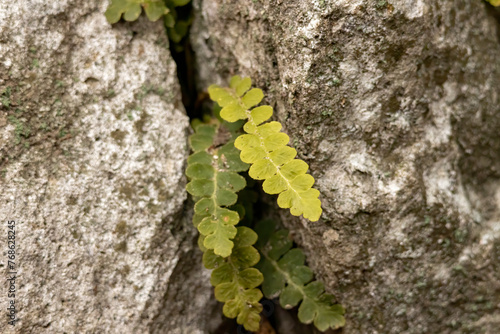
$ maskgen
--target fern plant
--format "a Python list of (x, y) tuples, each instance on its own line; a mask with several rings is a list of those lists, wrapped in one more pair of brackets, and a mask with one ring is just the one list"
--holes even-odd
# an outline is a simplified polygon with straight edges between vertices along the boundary
[(312, 187), (315, 181), (313, 177), (306, 173), (309, 167), (304, 161), (296, 158), (297, 152), (294, 148), (287, 146), (289, 139), (288, 135), (280, 131), (282, 126), (279, 122), (273, 121), (265, 123), (274, 114), (271, 106), (265, 105), (256, 107), (262, 100), (264, 96), (262, 90), (257, 88), (251, 89), (251, 79), (234, 76), (230, 82), (230, 87), (222, 87), (215, 85), (210, 86), (208, 90), (211, 99), (219, 104), (222, 108), (220, 115), (223, 119), (229, 122), (235, 122), (239, 120), (247, 120), (243, 128), (246, 133), (239, 136), (235, 142), (235, 146), (241, 151), (240, 157), (243, 162), (251, 164), (248, 175), (257, 180), (263, 180), (263, 190), (269, 194), (278, 194), (278, 205), (282, 208), (290, 208), (292, 215), (301, 216), (312, 221), (317, 221), (320, 217), (322, 212), (319, 191)]
[(176, 8), (184, 6), (188, 4), (191, 0), (111, 0), (111, 1), (105, 13), (106, 18), (109, 23), (113, 24), (117, 22), (122, 18), (127, 21), (134, 21), (138, 19), (143, 9), (150, 21), (156, 21), (163, 17), (164, 24), (166, 28), (169, 38), (175, 43), (179, 43), (186, 35), (192, 19), (190, 15), (188, 18), (179, 18)]
[[(245, 178), (238, 174), (248, 170), (249, 165), (240, 159), (240, 154), (234, 143), (240, 136), (241, 122), (229, 123), (220, 119), (221, 109), (215, 109), (216, 117), (192, 121), (194, 132), (189, 138), (189, 143), (193, 152), (188, 159), (186, 174), (190, 181), (185, 188), (195, 199), (193, 222), (200, 232), (198, 244), (203, 253), (203, 263), (206, 268), (212, 270), (211, 283), (215, 288), (215, 296), (217, 300), (224, 303), (223, 314), (229, 318), (234, 318), (249, 331), (257, 331), (260, 325), (262, 306), (259, 302), (264, 294), (268, 299), (280, 297), (280, 304), (285, 308), (290, 308), (299, 304), (299, 320), (304, 323), (313, 323), (320, 330), (342, 327), (345, 323), (343, 307), (333, 303), (332, 296), (324, 293), (323, 285), (317, 281), (313, 281), (313, 272), (304, 265), (305, 257), (301, 250), (293, 247), (286, 230), (277, 230), (273, 221), (261, 221), (255, 227), (255, 231), (247, 226), (236, 226), (241, 220), (246, 219), (246, 224), (252, 225), (253, 214), (252, 205), (256, 193), (250, 190), (243, 191), (246, 185)], [(242, 196), (238, 199), (239, 191)]]
[[(304, 264), (305, 258), (301, 250), (292, 248), (292, 243), (286, 230), (276, 231), (273, 222), (260, 222), (256, 227), (258, 234), (248, 226), (253, 225), (252, 205), (256, 200), (256, 193), (250, 190), (242, 191), (239, 201), (237, 193), (247, 186), (246, 179), (238, 173), (247, 172), (254, 180), (264, 180), (263, 188), (266, 193), (278, 195), (278, 206), (289, 209), (293, 215), (301, 215), (312, 221), (317, 221), (322, 213), (319, 191), (312, 188), (315, 179), (307, 173), (308, 165), (297, 157), (297, 151), (288, 145), (289, 137), (280, 131), (282, 127), (278, 121), (267, 122), (273, 113), (272, 106), (256, 106), (263, 98), (262, 89), (251, 89), (251, 79), (234, 76), (230, 82), (230, 87), (224, 88), (214, 85), (209, 87), (209, 96), (223, 108), (216, 111), (217, 117), (192, 121), (194, 133), (189, 138), (189, 144), (193, 152), (188, 159), (185, 173), (189, 180), (185, 188), (195, 200), (193, 222), (199, 233), (198, 244), (203, 253), (203, 265), (212, 271), (210, 280), (215, 289), (216, 300), (224, 303), (223, 312), (226, 317), (233, 318), (248, 331), (258, 331), (260, 326), (263, 294), (268, 298), (280, 297), (280, 302), (284, 309), (299, 305), (299, 320), (304, 323), (313, 323), (319, 330), (344, 326), (343, 307), (333, 303), (332, 296), (324, 293), (323, 284), (312, 280), (313, 272)], [(186, 5), (191, 0), (112, 0), (104, 15), (110, 23), (117, 23), (122, 17), (127, 21), (136, 21), (143, 9), (151, 22), (163, 18), (171, 42), (179, 43), (186, 34), (192, 18), (179, 19), (175, 8)], [(239, 130), (244, 122), (243, 133)], [(241, 222), (246, 226), (236, 226)]]
[(216, 121), (211, 124), (194, 124), (195, 134), (190, 136), (189, 143), (194, 153), (188, 158), (186, 174), (190, 180), (186, 188), (196, 201), (194, 208), (195, 213), (193, 221), (199, 232), (204, 237), (203, 246), (213, 251), (217, 255), (228, 258), (234, 245), (231, 240), (236, 236), (237, 231), (235, 225), (240, 221), (238, 212), (228, 208), (237, 202), (237, 192), (246, 186), (246, 180), (237, 173), (248, 170), (248, 165), (239, 160), (232, 140), (217, 148), (215, 143), (227, 133)]
[(281, 307), (288, 309), (300, 305), (298, 312), (298, 317), (301, 322), (307, 324), (313, 323), (321, 332), (329, 328), (336, 329), (345, 325), (344, 310), (342, 306), (333, 302), (333, 296), (325, 293), (323, 285), (320, 281), (313, 281), (313, 273), (311, 269), (304, 265), (305, 255), (301, 249), (293, 248), (293, 243), (285, 229), (275, 231), (274, 221), (266, 220), (258, 223), (255, 228), (259, 238), (257, 246), (262, 256), (257, 268), (264, 274), (264, 280), (262, 286), (262, 290), (265, 296), (270, 299), (279, 297)]
[(224, 303), (223, 314), (229, 318), (237, 318), (237, 323), (244, 326), (246, 330), (253, 331), (258, 331), (260, 324), (260, 313), (264, 307), (258, 302), (262, 299), (262, 294), (261, 290), (257, 288), (262, 283), (264, 278), (261, 272), (257, 268), (251, 268), (259, 262), (260, 256), (258, 251), (253, 246), (257, 240), (257, 235), (251, 228), (241, 226), (237, 228), (237, 232), (234, 242), (234, 248), (230, 256), (226, 258), (217, 255), (211, 250), (204, 251), (203, 262), (207, 269), (213, 269), (211, 276), (211, 283), (215, 288), (215, 296), (217, 300)]
[[(209, 94), (222, 108), (217, 105), (214, 109), (215, 117), (192, 121), (194, 132), (188, 139), (193, 152), (188, 159), (186, 173), (189, 180), (186, 189), (195, 199), (193, 222), (200, 233), (198, 244), (203, 253), (203, 262), (205, 267), (212, 270), (211, 283), (215, 288), (215, 299), (224, 303), (223, 314), (230, 318), (234, 318), (249, 331), (258, 331), (262, 306), (259, 302), (263, 295), (270, 299), (279, 297), (281, 305), (286, 309), (299, 305), (299, 320), (305, 324), (313, 323), (321, 331), (331, 328), (339, 328), (345, 324), (343, 307), (333, 302), (333, 297), (325, 293), (322, 283), (313, 280), (313, 272), (304, 264), (305, 256), (301, 250), (294, 248), (286, 230), (277, 230), (273, 221), (263, 221), (257, 224), (253, 231), (253, 204), (256, 200), (256, 193), (246, 189), (247, 181), (240, 173), (247, 171), (253, 179), (264, 180), (264, 191), (271, 194), (279, 194), (278, 203), (281, 207), (290, 208), (292, 213), (316, 221), (321, 214), (321, 203), (318, 198), (319, 192), (311, 187), (315, 181), (307, 172), (308, 164), (296, 158), (296, 150), (286, 145), (290, 139), (282, 132), (279, 122), (266, 122), (272, 115), (272, 107), (262, 106), (251, 109), (263, 99), (263, 92), (259, 89), (250, 89), (251, 79), (234, 76), (228, 89), (213, 85), (209, 89)], [(235, 226), (242, 223), (247, 226)]]
[(168, 14), (169, 10), (166, 6), (163, 0), (112, 0), (106, 11), (105, 15), (109, 23), (117, 23), (123, 15), (124, 20), (129, 21), (135, 21), (140, 15), (143, 8), (150, 21), (156, 21), (164, 15)]
[(215, 288), (215, 298), (224, 303), (223, 314), (229, 318), (236, 318), (238, 323), (244, 326), (247, 330), (256, 331), (259, 327), (262, 306), (259, 302), (262, 297), (262, 293), (257, 287), (263, 282), (263, 276), (258, 269), (252, 267), (260, 261), (260, 254), (253, 246), (257, 240), (257, 234), (248, 227), (234, 227), (240, 220), (240, 216), (237, 211), (230, 209), (237, 201), (237, 192), (246, 186), (246, 181), (238, 172), (246, 171), (249, 167), (239, 159), (238, 152), (234, 146), (234, 131), (227, 127), (223, 127), (217, 119), (212, 119), (208, 124), (195, 120), (192, 125), (195, 133), (189, 137), (189, 142), (193, 152), (188, 159), (186, 174), (190, 180), (186, 188), (196, 201), (194, 208), (193, 222), (201, 234), (197, 244), (204, 253), (203, 260), (206, 269), (213, 269), (211, 276), (211, 283)]

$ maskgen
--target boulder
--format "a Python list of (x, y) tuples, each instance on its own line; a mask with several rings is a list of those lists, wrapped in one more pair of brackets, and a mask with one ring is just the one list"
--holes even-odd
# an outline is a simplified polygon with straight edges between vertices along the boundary
[(194, 0), (195, 18), (191, 38), (197, 61), (197, 74), (201, 90), (213, 82), (225, 85), (232, 74), (251, 76), (256, 86), (265, 89), (266, 101), (275, 108), (275, 119), (282, 123), (300, 157), (310, 164), (310, 171), (317, 181), (324, 212), (319, 222), (312, 223), (289, 215), (286, 210), (280, 210), (283, 224), (291, 229), (296, 242), (307, 251), (309, 263), (328, 289), (347, 310), (347, 323), (343, 333), (496, 333), (500, 325), (500, 169), (499, 109), (500, 65), (499, 23), (483, 1), (390, 0), (386, 1), (340, 0), (257, 0), (241, 2), (216, 0)]
[[(15, 220), (16, 266), (17, 275), (15, 303), (19, 320), (15, 326), (8, 325), (6, 315), (0, 320), (0, 333), (204, 333), (212, 316), (209, 311), (215, 302), (212, 298), (208, 272), (202, 271), (195, 230), (185, 213), (184, 204), (186, 198), (184, 169), (187, 156), (188, 119), (182, 105), (175, 64), (170, 56), (168, 40), (161, 22), (151, 23), (144, 17), (133, 23), (108, 24), (104, 16), (107, 1), (45, 0), (25, 1), (5, 0), (0, 5), (0, 185), (0, 208), (2, 259), (2, 279), (7, 278), (7, 221)], [(1, 290), (0, 303), (4, 314), (9, 301), (6, 288)]]

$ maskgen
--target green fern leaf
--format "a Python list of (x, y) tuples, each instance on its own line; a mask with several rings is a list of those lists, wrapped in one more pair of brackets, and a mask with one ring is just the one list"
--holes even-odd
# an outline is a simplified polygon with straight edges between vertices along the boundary
[(150, 21), (154, 22), (161, 18), (162, 16), (167, 14), (170, 10), (167, 8), (162, 0), (157, 0), (159, 1), (154, 1), (144, 2), (143, 5), (146, 15)]
[(325, 293), (323, 284), (318, 281), (313, 281), (313, 271), (305, 265), (305, 256), (301, 249), (293, 248), (293, 241), (289, 238), (287, 229), (275, 231), (275, 225), (273, 221), (266, 220), (258, 223), (255, 229), (259, 237), (259, 241), (256, 245), (261, 255), (261, 259), (257, 267), (265, 277), (262, 286), (262, 290), (266, 298), (272, 299), (279, 296), (281, 306), (285, 308), (291, 308), (296, 306), (300, 303), (298, 314), (299, 320), (303, 323), (308, 324), (313, 323), (321, 332), (330, 328), (335, 329), (345, 325), (344, 310), (342, 306), (333, 302), (333, 296)]
[(255, 88), (251, 89), (251, 79), (238, 76), (233, 76), (230, 81), (230, 87), (225, 88), (215, 85), (210, 86), (208, 90), (211, 98), (221, 106), (220, 116), (228, 122), (235, 122), (241, 120), (247, 120), (243, 128), (246, 133), (240, 136), (235, 140), (234, 145), (240, 151), (240, 157), (243, 162), (251, 164), (248, 175), (257, 180), (264, 180), (263, 188), (266, 193), (273, 194), (279, 194), (278, 205), (283, 208), (289, 208), (292, 215), (301, 216), (312, 221), (316, 221), (320, 218), (322, 211), (318, 190), (312, 188), (315, 179), (306, 173), (309, 167), (305, 162), (296, 158), (296, 150), (288, 146), (289, 138), (285, 133), (280, 132), (282, 127), (280, 123), (274, 121), (262, 124), (272, 116), (272, 106), (260, 106), (250, 109), (262, 101), (264, 96), (262, 90)]
[(122, 16), (127, 21), (135, 21), (140, 16), (143, 7), (147, 16), (150, 21), (155, 21), (157, 20), (170, 11), (162, 0), (112, 0), (105, 13), (108, 22), (112, 24), (118, 22)]
[(122, 17), (127, 21), (134, 21), (138, 19), (143, 8), (149, 21), (156, 21), (163, 17), (163, 21), (167, 31), (170, 40), (175, 44), (176, 48), (183, 48), (178, 44), (186, 36), (192, 21), (192, 16), (184, 17), (181, 15), (179, 16), (175, 8), (187, 5), (191, 0), (111, 0), (111, 1), (105, 13), (105, 17), (109, 23), (113, 24), (119, 21)]
[(234, 225), (238, 224), (239, 218), (238, 213), (229, 209), (217, 208), (212, 215), (203, 219), (198, 226), (198, 229), (201, 234), (205, 236), (204, 245), (207, 249), (213, 249), (216, 254), (225, 257), (229, 256), (232, 252), (233, 244), (232, 240), (236, 234), (236, 229)]
[(234, 146), (234, 141), (231, 141), (219, 148), (218, 152), (219, 156), (218, 162), (219, 168), (235, 172), (243, 172), (248, 170), (249, 166), (246, 162), (241, 161), (240, 156), (239, 150)]
[(167, 13), (164, 18), (164, 23), (165, 27), (169, 28), (173, 28), (175, 25), (176, 16), (173, 11), (169, 13)]
[(167, 5), (172, 8), (174, 7), (178, 7), (183, 6), (188, 4), (191, 0), (166, 0)]
[(262, 292), (257, 288), (263, 281), (263, 275), (257, 268), (250, 268), (258, 263), (260, 258), (259, 253), (253, 246), (257, 240), (257, 234), (249, 228), (245, 227), (238, 227), (236, 236), (234, 240), (234, 248), (232, 253), (227, 259), (217, 255), (212, 251), (208, 250), (204, 253), (203, 260), (204, 264), (207, 269), (213, 269), (211, 276), (211, 283), (215, 288), (215, 296), (217, 300), (224, 303), (223, 310), (224, 315), (229, 318), (236, 318), (238, 323), (242, 325), (249, 331), (258, 331), (260, 322), (260, 313), (262, 310), (262, 306), (259, 302), (262, 297)]
[(177, 20), (172, 27), (166, 26), (168, 27), (167, 32), (170, 39), (172, 41), (175, 43), (179, 43), (187, 34), (189, 27), (191, 23), (191, 20)]
[(193, 124), (195, 133), (189, 137), (189, 143), (194, 152), (188, 159), (188, 166), (185, 173), (190, 180), (185, 189), (197, 200), (195, 207), (195, 213), (193, 217), (193, 222), (203, 237), (201, 241), (203, 248), (211, 250), (217, 255), (224, 257), (230, 256), (234, 244), (232, 240), (236, 235), (237, 231), (235, 226), (240, 220), (239, 213), (228, 208), (236, 203), (237, 199), (236, 193), (246, 186), (246, 180), (236, 172), (248, 169), (248, 165), (241, 162), (237, 154), (237, 150), (231, 141), (218, 149), (214, 148), (220, 128), (219, 124), (206, 124), (197, 122)]

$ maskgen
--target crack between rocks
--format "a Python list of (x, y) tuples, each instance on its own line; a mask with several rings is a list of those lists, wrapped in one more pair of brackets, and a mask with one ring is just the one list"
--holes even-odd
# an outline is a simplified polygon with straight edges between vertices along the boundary
[(500, 44), (500, 7), (495, 7), (492, 5), (486, 2), (485, 1), (486, 10), (488, 15), (494, 18), (497, 22), (496, 27), (497, 35), (497, 39)]
[[(191, 45), (190, 40), (191, 26), (190, 26), (186, 35), (181, 41), (180, 43), (174, 43), (170, 40), (170, 53), (177, 66), (177, 71), (176, 71), (179, 84), (181, 88), (182, 100), (186, 113), (190, 120), (197, 118), (201, 118), (202, 114), (201, 106), (197, 87), (195, 54)], [(185, 11), (184, 15), (193, 15), (193, 8), (191, 2), (182, 9)]]

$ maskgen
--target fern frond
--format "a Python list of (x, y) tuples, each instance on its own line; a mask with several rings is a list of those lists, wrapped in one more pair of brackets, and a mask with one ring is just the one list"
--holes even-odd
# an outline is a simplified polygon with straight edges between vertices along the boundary
[(255, 88), (251, 89), (251, 79), (234, 76), (230, 82), (230, 87), (225, 88), (215, 85), (209, 86), (208, 91), (211, 99), (217, 102), (222, 108), (220, 115), (223, 119), (229, 122), (235, 122), (239, 120), (247, 120), (243, 128), (246, 133), (238, 137), (235, 142), (235, 146), (241, 151), (240, 157), (243, 162), (251, 164), (248, 175), (257, 180), (264, 180), (263, 189), (267, 194), (278, 194), (278, 205), (282, 208), (290, 208), (291, 214), (297, 216), (301, 215), (312, 221), (317, 221), (322, 213), (319, 191), (312, 187), (315, 181), (313, 177), (306, 173), (309, 167), (304, 161), (295, 158), (297, 153), (294, 148), (287, 146), (289, 139), (288, 135), (280, 131), (283, 126), (278, 122), (274, 121), (262, 124), (272, 116), (273, 110), (271, 106), (264, 105), (252, 108), (260, 103), (264, 96), (262, 90)]
[(192, 22), (192, 17), (185, 18), (179, 17), (175, 8), (187, 5), (192, 0), (111, 0), (111, 1), (105, 13), (105, 17), (109, 23), (113, 24), (119, 21), (122, 16), (127, 21), (134, 21), (138, 19), (143, 8), (149, 21), (156, 21), (162, 17), (170, 40), (174, 43), (178, 43), (187, 35), (188, 29)]
[(229, 256), (233, 247), (232, 239), (236, 236), (237, 231), (235, 225), (239, 222), (240, 218), (237, 212), (228, 208), (237, 202), (237, 192), (246, 186), (246, 180), (236, 172), (247, 170), (248, 165), (240, 161), (237, 155), (238, 151), (234, 148), (234, 142), (230, 141), (219, 148), (214, 147), (220, 128), (218, 124), (196, 124), (195, 133), (189, 137), (190, 146), (194, 152), (188, 159), (188, 166), (186, 170), (186, 175), (190, 180), (186, 187), (187, 191), (197, 200), (194, 209), (195, 213), (193, 219), (193, 223), (204, 237), (203, 246), (208, 249), (212, 249), (214, 253), (223, 257)]
[(274, 221), (267, 220), (258, 223), (255, 228), (259, 239), (256, 246), (262, 256), (261, 260), (257, 266), (264, 276), (262, 290), (266, 298), (272, 299), (279, 296), (281, 306), (288, 309), (296, 306), (300, 303), (298, 317), (301, 322), (307, 324), (313, 323), (321, 332), (330, 328), (335, 329), (345, 325), (344, 310), (341, 305), (333, 303), (333, 296), (325, 293), (323, 284), (318, 281), (313, 281), (313, 273), (311, 269), (304, 265), (305, 257), (303, 251), (297, 248), (292, 248), (293, 244), (286, 229), (275, 231)]
[(164, 15), (170, 12), (163, 0), (112, 0), (105, 13), (108, 22), (112, 24), (118, 22), (122, 16), (127, 21), (135, 21), (140, 16), (143, 7), (147, 16), (150, 21), (156, 21)]
[(259, 302), (262, 297), (262, 292), (257, 288), (263, 281), (263, 274), (257, 269), (252, 267), (259, 262), (260, 257), (259, 253), (253, 246), (257, 240), (257, 235), (254, 231), (247, 227), (238, 227), (236, 236), (234, 240), (234, 250), (227, 259), (217, 255), (213, 251), (208, 250), (204, 253), (203, 260), (204, 264), (207, 269), (213, 269), (211, 276), (211, 283), (215, 288), (215, 296), (217, 300), (224, 303), (223, 312), (226, 317), (231, 318), (237, 318), (237, 323), (244, 326), (246, 330), (255, 331), (259, 330), (260, 318), (260, 313), (263, 307)]

